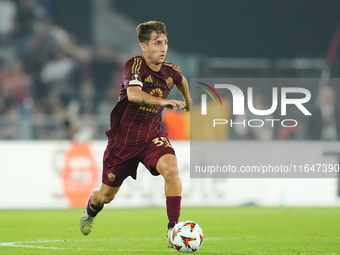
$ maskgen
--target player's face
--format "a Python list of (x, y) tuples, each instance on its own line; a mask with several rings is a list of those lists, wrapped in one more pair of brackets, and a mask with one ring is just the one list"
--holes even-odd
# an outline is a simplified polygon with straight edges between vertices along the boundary
[(149, 42), (147, 43), (142, 43), (141, 45), (144, 55), (145, 58), (151, 61), (152, 64), (157, 65), (158, 65), (162, 64), (165, 58), (168, 48), (168, 40), (166, 35), (164, 34), (157, 34), (154, 30), (151, 34), (151, 38)]

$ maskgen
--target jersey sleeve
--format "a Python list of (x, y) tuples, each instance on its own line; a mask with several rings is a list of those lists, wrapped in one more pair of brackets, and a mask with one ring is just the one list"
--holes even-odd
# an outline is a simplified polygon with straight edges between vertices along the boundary
[(143, 61), (141, 57), (135, 57), (130, 59), (125, 63), (124, 70), (124, 77), (123, 82), (124, 88), (126, 88), (132, 86), (138, 86), (143, 87), (143, 75), (141, 66)]
[(173, 75), (174, 84), (178, 84), (182, 83), (183, 79), (181, 68), (175, 65), (174, 64), (173, 70), (174, 68)]
[(180, 84), (182, 81), (183, 80), (181, 68), (178, 66), (174, 64), (170, 63), (166, 61), (165, 60), (164, 65), (169, 67), (171, 71), (171, 76), (173, 79), (174, 84)]

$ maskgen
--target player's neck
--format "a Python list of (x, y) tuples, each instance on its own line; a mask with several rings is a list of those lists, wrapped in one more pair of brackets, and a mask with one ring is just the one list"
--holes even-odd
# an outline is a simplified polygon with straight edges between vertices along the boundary
[(161, 70), (162, 64), (159, 64), (157, 65), (153, 63), (152, 62), (151, 60), (147, 58), (143, 55), (143, 57), (147, 65), (151, 70), (155, 72), (159, 72)]

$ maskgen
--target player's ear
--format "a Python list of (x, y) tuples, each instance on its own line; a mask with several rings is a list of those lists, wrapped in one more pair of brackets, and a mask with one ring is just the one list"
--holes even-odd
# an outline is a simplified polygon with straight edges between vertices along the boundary
[(147, 47), (147, 44), (145, 43), (141, 43), (140, 46), (143, 52), (145, 52)]

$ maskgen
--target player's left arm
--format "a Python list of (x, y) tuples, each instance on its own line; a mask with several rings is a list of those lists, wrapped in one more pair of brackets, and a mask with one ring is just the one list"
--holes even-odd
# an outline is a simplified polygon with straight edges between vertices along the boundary
[(182, 82), (178, 84), (176, 84), (176, 87), (182, 95), (184, 99), (186, 105), (183, 109), (187, 110), (185, 111), (190, 111), (191, 103), (191, 98), (190, 96), (188, 83), (185, 77), (182, 74)]

